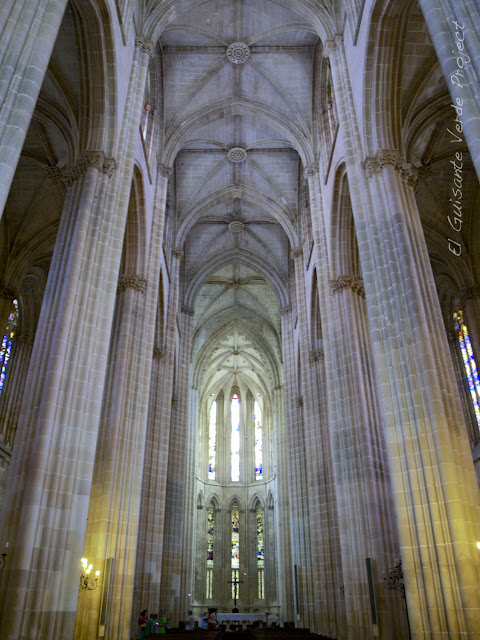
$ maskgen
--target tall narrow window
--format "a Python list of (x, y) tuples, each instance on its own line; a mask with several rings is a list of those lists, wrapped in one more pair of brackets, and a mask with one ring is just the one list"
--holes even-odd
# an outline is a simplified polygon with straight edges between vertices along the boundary
[(262, 415), (260, 406), (258, 401), (254, 399), (254, 425), (255, 447), (255, 476), (256, 480), (263, 480), (263, 453), (262, 430)]
[(216, 474), (216, 436), (217, 414), (217, 402), (215, 399), (210, 410), (209, 428), (208, 461), (208, 480), (215, 480)]
[(454, 313), (455, 328), (457, 335), (463, 360), (469, 387), (477, 422), (480, 428), (480, 386), (479, 377), (467, 327), (463, 319), (463, 311), (458, 309)]
[(237, 503), (235, 502), (232, 507), (231, 520), (232, 518), (231, 541), (231, 573), (232, 595), (232, 599), (237, 600), (239, 596), (239, 570), (240, 566), (239, 557), (239, 508)]
[(231, 401), (231, 480), (237, 483), (240, 479), (240, 403), (238, 395), (234, 394)]
[(256, 513), (257, 517), (257, 536), (256, 534), (257, 542), (257, 569), (258, 599), (265, 599), (264, 584), (264, 537), (263, 533), (264, 527), (264, 522), (263, 511), (259, 503), (257, 503), (257, 509)]
[(18, 304), (17, 300), (13, 300), (13, 308), (9, 316), (8, 322), (6, 326), (0, 350), (0, 392), (3, 388), (8, 362), (10, 358), (11, 352), (15, 337), (18, 321)]
[(213, 581), (214, 559), (214, 544), (215, 522), (215, 510), (214, 505), (212, 502), (207, 511), (207, 559), (206, 566), (207, 564), (206, 575), (206, 599), (213, 599)]

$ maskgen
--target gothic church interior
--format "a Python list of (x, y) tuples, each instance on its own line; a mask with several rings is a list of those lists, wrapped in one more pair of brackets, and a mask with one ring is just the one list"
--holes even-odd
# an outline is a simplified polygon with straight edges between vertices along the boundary
[(207, 609), (255, 615), (338, 640), (475, 639), (480, 629), (480, 384), (474, 356), (480, 357), (480, 81), (479, 6), (477, 0), (91, 0), (4, 0), (0, 9), (0, 320), (5, 332), (0, 357), (0, 626), (4, 639), (125, 640), (136, 636), (139, 611), (163, 612), (177, 628), (192, 609), (197, 621)]

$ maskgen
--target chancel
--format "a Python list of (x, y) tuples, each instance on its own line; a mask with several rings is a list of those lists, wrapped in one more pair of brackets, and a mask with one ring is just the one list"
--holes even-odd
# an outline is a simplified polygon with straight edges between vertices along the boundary
[(169, 632), (215, 634), (223, 621), (252, 627), (244, 633), (310, 633), (336, 640), (478, 640), (480, 625), (480, 383), (476, 361), (480, 356), (480, 83), (479, 4), (478, 0), (5, 0), (0, 3), (0, 416), (0, 635), (3, 640), (129, 640), (155, 626)]

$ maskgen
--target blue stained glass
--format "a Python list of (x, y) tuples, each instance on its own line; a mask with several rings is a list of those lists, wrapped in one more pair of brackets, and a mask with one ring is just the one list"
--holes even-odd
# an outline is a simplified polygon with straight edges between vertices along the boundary
[(5, 328), (5, 333), (2, 340), (2, 345), (0, 351), (0, 392), (3, 388), (8, 363), (10, 358), (18, 323), (18, 304), (17, 300), (13, 300), (13, 309), (10, 313), (8, 323)]
[(454, 314), (455, 325), (468, 383), (477, 422), (480, 428), (480, 381), (472, 348), (468, 331), (463, 319), (463, 310), (457, 310)]
[(255, 474), (256, 480), (263, 480), (263, 441), (262, 418), (262, 412), (258, 401), (254, 399), (254, 422), (255, 444)]

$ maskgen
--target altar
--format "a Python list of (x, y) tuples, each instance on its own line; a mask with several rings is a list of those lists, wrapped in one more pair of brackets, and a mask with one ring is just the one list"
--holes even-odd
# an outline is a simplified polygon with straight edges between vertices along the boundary
[(216, 618), (218, 623), (250, 624), (257, 621), (264, 622), (266, 621), (266, 613), (217, 613)]

